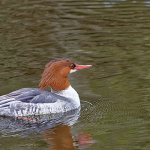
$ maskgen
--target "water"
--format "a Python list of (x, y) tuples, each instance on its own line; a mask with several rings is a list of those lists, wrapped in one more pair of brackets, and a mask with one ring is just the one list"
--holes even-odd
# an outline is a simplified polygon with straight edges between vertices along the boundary
[[(56, 57), (67, 57), (83, 64), (93, 64), (93, 68), (80, 72), (71, 75), (71, 82), (73, 86), (78, 92), (81, 98), (83, 107), (79, 121), (71, 127), (57, 127), (52, 131), (61, 134), (61, 131), (65, 130), (68, 136), (88, 135), (94, 140), (93, 144), (84, 146), (82, 148), (93, 150), (109, 150), (120, 150), (124, 149), (133, 150), (149, 150), (150, 146), (149, 127), (149, 113), (150, 73), (150, 41), (150, 1), (118, 0), (96, 0), (90, 1), (82, 0), (78, 1), (68, 0), (30, 0), (16, 1), (2, 0), (0, 3), (0, 71), (0, 91), (1, 95), (23, 87), (36, 87), (40, 79), (40, 75), (43, 70), (44, 65), (50, 60)], [(0, 150), (12, 150), (17, 149), (21, 150), (36, 149), (44, 150), (52, 148), (51, 142), (46, 140), (49, 136), (55, 139), (54, 136), (50, 134), (42, 134), (36, 133), (26, 136), (20, 136), (16, 134), (12, 137), (10, 134), (0, 136)], [(69, 142), (73, 142), (70, 138)]]

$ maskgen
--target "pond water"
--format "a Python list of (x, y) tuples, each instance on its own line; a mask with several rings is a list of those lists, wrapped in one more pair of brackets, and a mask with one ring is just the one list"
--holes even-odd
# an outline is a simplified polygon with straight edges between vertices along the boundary
[(149, 102), (150, 98), (150, 20), (150, 1), (146, 0), (93, 0), (91, 1), (83, 0), (23, 0), (19, 1), (15, 0), (1, 0), (0, 5), (0, 86), (0, 94), (2, 95), (23, 87), (37, 87), (45, 63), (54, 58), (63, 57), (71, 58), (77, 62), (84, 64), (93, 64), (91, 69), (82, 71), (71, 75), (71, 81), (72, 85), (79, 93), (82, 103), (82, 107), (80, 117), (76, 123), (70, 127), (64, 125), (52, 129), (48, 129), (45, 133), (19, 134), (20, 132), (13, 135), (8, 132), (5, 134), (0, 130), (0, 150), (45, 150), (54, 150), (51, 140), (58, 145), (61, 145), (59, 141), (58, 136), (64, 139), (65, 146), (56, 148), (60, 150), (75, 149), (66, 145), (76, 144), (71, 137), (77, 138), (77, 144), (78, 149), (97, 150), (150, 150), (150, 144), (149, 124), (150, 106)]

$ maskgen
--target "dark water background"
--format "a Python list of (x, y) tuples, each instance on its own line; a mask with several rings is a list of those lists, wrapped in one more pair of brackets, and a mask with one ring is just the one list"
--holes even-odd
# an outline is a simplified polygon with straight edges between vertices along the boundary
[[(150, 6), (150, 1), (138, 0), (92, 0), (90, 1), (84, 0), (2, 0), (0, 2), (0, 94), (2, 95), (11, 91), (24, 87), (36, 87), (40, 79), (40, 75), (43, 70), (44, 65), (53, 58), (58, 57), (67, 57), (83, 64), (94, 64), (92, 69), (72, 74), (71, 79), (73, 87), (77, 90), (80, 95), (82, 101), (87, 101), (92, 104), (88, 108), (81, 111), (81, 116), (78, 122), (72, 127), (72, 132), (85, 133), (91, 134), (96, 143), (87, 149), (92, 150), (150, 150), (150, 130), (149, 126), (150, 106), (149, 102), (150, 98)], [(0, 150), (47, 150), (48, 146), (40, 135), (34, 135), (26, 137), (15, 136), (11, 137), (8, 135), (0, 137)]]

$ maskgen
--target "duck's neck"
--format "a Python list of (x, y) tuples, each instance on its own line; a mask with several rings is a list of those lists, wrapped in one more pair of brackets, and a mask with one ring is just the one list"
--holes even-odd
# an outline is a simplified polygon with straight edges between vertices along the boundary
[(49, 85), (53, 90), (57, 91), (61, 91), (66, 89), (70, 86), (70, 82), (69, 82), (68, 78), (58, 78), (60, 79), (57, 78), (53, 80), (52, 79), (49, 83)]
[(79, 96), (75, 89), (71, 87), (73, 86), (70, 85), (69, 87), (64, 90), (56, 91), (53, 89), (51, 89), (51, 92), (56, 94), (67, 98), (72, 100), (72, 102), (73, 102), (78, 106), (80, 106), (80, 101)]
[(58, 75), (59, 76), (52, 76), (46, 75), (44, 76), (43, 76), (39, 85), (39, 86), (41, 89), (45, 89), (49, 87), (56, 91), (60, 91), (66, 89), (70, 86), (70, 83), (68, 77), (62, 77)]

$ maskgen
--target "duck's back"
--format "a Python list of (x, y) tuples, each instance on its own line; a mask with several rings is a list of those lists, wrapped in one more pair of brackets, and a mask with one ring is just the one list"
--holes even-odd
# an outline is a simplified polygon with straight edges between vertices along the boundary
[(73, 102), (72, 104), (72, 100), (71, 98), (67, 98), (57, 94), (48, 91), (37, 89), (39, 88), (25, 88), (18, 90), (2, 96), (0, 96), (0, 115), (11, 116), (21, 116), (38, 115), (52, 113), (60, 113), (64, 112), (69, 111), (77, 107)]

